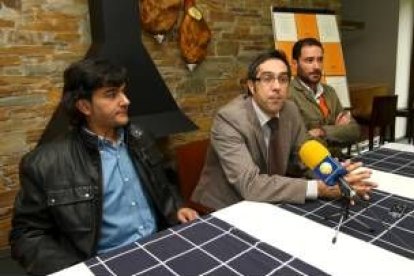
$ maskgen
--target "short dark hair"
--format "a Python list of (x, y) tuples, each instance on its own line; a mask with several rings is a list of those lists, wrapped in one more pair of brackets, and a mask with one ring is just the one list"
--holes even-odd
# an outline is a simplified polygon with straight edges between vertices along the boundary
[[(258, 67), (262, 64), (268, 60), (273, 59), (280, 60), (286, 65), (289, 79), (291, 78), (291, 69), (288, 61), (286, 56), (284, 52), (280, 50), (271, 50), (271, 51), (258, 55), (251, 63), (248, 68), (247, 79), (249, 80), (256, 81), (256, 78)], [(250, 90), (248, 90), (248, 94), (252, 94)]]
[(115, 87), (119, 87), (127, 82), (127, 72), (125, 68), (106, 59), (95, 57), (91, 57), (72, 63), (64, 72), (64, 81), (63, 94), (61, 102), (68, 115), (70, 123), (74, 126), (77, 126), (84, 123), (84, 116), (76, 107), (77, 100), (82, 99), (91, 100), (94, 91), (99, 88), (111, 86)]
[(321, 48), (323, 52), (323, 47), (320, 41), (315, 38), (309, 37), (310, 38), (305, 38), (297, 41), (294, 45), (292, 49), (292, 59), (297, 61), (300, 57), (302, 48), (305, 46), (317, 46)]

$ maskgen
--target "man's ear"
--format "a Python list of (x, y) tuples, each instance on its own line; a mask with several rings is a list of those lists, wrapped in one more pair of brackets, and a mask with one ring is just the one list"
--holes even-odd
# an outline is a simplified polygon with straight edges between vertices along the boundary
[(80, 99), (76, 101), (75, 105), (76, 107), (80, 112), (86, 116), (90, 115), (91, 113), (91, 105), (89, 101), (85, 99)]
[(253, 81), (249, 79), (248, 81), (247, 79), (247, 85), (249, 90), (251, 94), (255, 94), (255, 86)]

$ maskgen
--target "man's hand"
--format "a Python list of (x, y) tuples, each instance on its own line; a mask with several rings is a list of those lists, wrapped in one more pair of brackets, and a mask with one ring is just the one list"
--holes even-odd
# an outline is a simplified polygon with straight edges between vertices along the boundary
[(359, 196), (365, 200), (369, 200), (372, 189), (376, 188), (377, 184), (366, 180), (370, 178), (372, 171), (366, 168), (362, 168), (362, 162), (352, 163), (348, 160), (342, 164), (349, 173), (343, 177), (350, 185)]
[(315, 129), (310, 129), (308, 132), (309, 135), (315, 138), (322, 137), (326, 136), (325, 135), (325, 131), (323, 129), (319, 128), (313, 128)]
[[(377, 184), (366, 180), (372, 175), (371, 170), (362, 167), (362, 162), (352, 163), (348, 160), (342, 164), (348, 172), (348, 174), (344, 176), (344, 178), (354, 191), (362, 198), (366, 200), (369, 200), (372, 189), (377, 187)], [(326, 185), (323, 181), (318, 181), (318, 196), (322, 198), (331, 199), (341, 198), (341, 193), (338, 185), (332, 186)], [(351, 204), (355, 203), (351, 199)]]
[(319, 198), (330, 199), (336, 199), (341, 197), (341, 193), (338, 185), (332, 186), (326, 185), (323, 181), (319, 181), (317, 182), (318, 190), (318, 196)]
[(191, 221), (197, 218), (198, 218), (199, 215), (198, 215), (197, 211), (194, 210), (190, 208), (186, 208), (186, 207), (184, 208), (180, 208), (177, 213), (177, 219), (182, 223), (190, 222)]
[(344, 111), (340, 113), (339, 113), (335, 121), (335, 125), (345, 125), (349, 124), (351, 120), (351, 116), (349, 111)]

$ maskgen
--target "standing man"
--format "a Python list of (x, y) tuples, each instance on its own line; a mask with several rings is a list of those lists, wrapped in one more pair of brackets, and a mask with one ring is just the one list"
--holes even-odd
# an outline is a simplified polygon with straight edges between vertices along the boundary
[(322, 45), (319, 41), (313, 38), (306, 38), (298, 41), (294, 44), (292, 52), (293, 66), (296, 67), (297, 75), (290, 84), (290, 97), (295, 102), (299, 109), (309, 135), (314, 138), (327, 145), (332, 154), (337, 157), (342, 157), (342, 153), (341, 148), (353, 143), (357, 142), (360, 135), (360, 130), (358, 125), (352, 117), (349, 111), (344, 110), (334, 89), (330, 86), (321, 83), (324, 53)]
[(186, 222), (194, 219), (198, 214), (190, 208), (181, 208), (181, 201), (176, 190), (165, 176), (162, 158), (149, 136), (138, 126), (128, 126), (128, 107), (130, 103), (126, 94), (126, 70), (105, 60), (92, 58), (79, 61), (71, 65), (64, 73), (64, 85), (61, 103), (66, 109), (71, 120), (72, 130), (62, 138), (40, 145), (22, 159), (20, 170), (21, 189), (16, 197), (10, 239), (12, 256), (32, 275), (42, 275), (51, 273), (87, 259), (95, 255), (126, 245), (177, 222)]
[[(305, 203), (305, 199), (314, 199), (318, 197), (333, 198), (339, 197), (340, 193), (338, 187), (330, 188), (320, 181), (297, 178), (291, 176), (300, 176), (301, 171), (298, 164), (297, 152), (305, 137), (305, 130), (299, 111), (293, 102), (286, 100), (291, 73), (288, 63), (284, 54), (278, 51), (273, 51), (259, 56), (251, 63), (248, 69), (248, 84), (249, 95), (240, 95), (218, 111), (213, 123), (210, 137), (211, 145), (207, 153), (206, 161), (198, 184), (192, 196), (192, 200), (214, 209), (220, 209), (242, 200), (273, 202)], [(360, 170), (359, 173), (349, 174), (345, 177), (357, 191), (363, 194), (369, 192), (372, 186), (364, 181), (371, 173), (366, 170)], [(346, 164), (348, 170), (352, 170), (361, 164)]]

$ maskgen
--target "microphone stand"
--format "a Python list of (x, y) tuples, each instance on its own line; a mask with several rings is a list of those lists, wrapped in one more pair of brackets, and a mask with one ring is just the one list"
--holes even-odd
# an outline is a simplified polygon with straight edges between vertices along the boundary
[[(340, 178), (338, 182), (339, 182), (339, 186), (341, 193), (341, 208), (340, 212), (335, 214), (331, 214), (330, 216), (325, 216), (325, 219), (329, 219), (331, 218), (339, 215), (340, 217), (338, 224), (335, 227), (335, 234), (332, 240), (333, 245), (334, 244), (336, 243), (339, 232), (345, 220), (346, 221), (349, 217), (349, 209), (351, 201), (351, 200), (355, 200), (359, 197), (358, 196), (354, 190), (341, 178)], [(359, 224), (365, 228), (370, 232), (374, 232), (374, 229), (372, 228), (367, 224), (360, 220), (354, 217), (354, 221)]]
[[(413, 250), (414, 252), (414, 247), (405, 242), (403, 238), (398, 234), (393, 231), (389, 231), (391, 228), (392, 224), (391, 224), (387, 226), (385, 222), (373, 211), (369, 208), (370, 204), (369, 202), (363, 201), (362, 201), (364, 204), (367, 211), (371, 214), (373, 219), (374, 219), (382, 225), (383, 229), (383, 231), (387, 231), (392, 236), (396, 239), (402, 244), (406, 244), (412, 252)], [(395, 205), (395, 204), (390, 208), (389, 213), (394, 219), (400, 219), (404, 216), (409, 214), (410, 213), (406, 214), (404, 213), (408, 210), (406, 205)]]
[[(329, 215), (324, 217), (327, 219), (340, 215), (340, 219), (338, 223), (335, 227), (335, 234), (332, 239), (332, 243), (335, 244), (337, 240), (340, 229), (345, 221), (349, 218), (349, 209), (351, 200), (358, 202), (363, 204), (367, 211), (371, 214), (373, 219), (380, 223), (383, 227), (383, 231), (386, 231), (390, 229), (391, 225), (387, 226), (382, 219), (369, 208), (370, 203), (361, 199), (351, 187), (342, 179), (339, 180), (339, 185), (341, 193), (341, 211), (338, 213)], [(407, 206), (393, 206), (390, 210), (391, 215), (396, 218), (401, 218), (404, 214), (406, 212)], [(414, 250), (414, 246), (408, 246), (408, 242), (407, 244), (402, 237), (393, 231), (387, 232), (402, 244), (406, 244), (410, 250)], [(370, 232), (374, 234), (375, 230), (367, 224), (360, 220), (355, 217), (352, 219)]]

